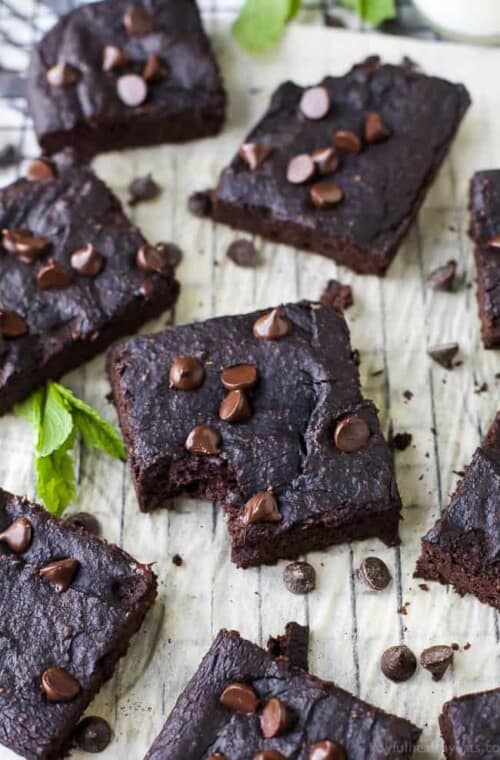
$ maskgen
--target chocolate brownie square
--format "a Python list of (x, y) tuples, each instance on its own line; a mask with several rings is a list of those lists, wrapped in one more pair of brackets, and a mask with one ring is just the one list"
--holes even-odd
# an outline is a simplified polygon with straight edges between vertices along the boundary
[(483, 443), (476, 451), (445, 512), (422, 540), (422, 553), (417, 565), (415, 576), (452, 585), (459, 594), (473, 593), (480, 601), (500, 609), (500, 413), (498, 413)]
[(299, 760), (327, 760), (406, 760), (410, 757), (422, 731), (408, 721), (389, 714), (353, 696), (333, 683), (323, 681), (290, 664), (285, 660), (275, 660), (261, 648), (241, 638), (237, 632), (223, 630), (218, 635), (197, 671), (179, 698), (159, 735), (144, 760), (233, 760), (285, 760), (290, 757)]
[(226, 98), (219, 70), (203, 26), (195, 0), (107, 0), (78, 7), (60, 19), (34, 48), (29, 69), (27, 90), (29, 105), (40, 144), (45, 153), (54, 153), (66, 146), (73, 146), (83, 158), (105, 151), (170, 142), (181, 142), (219, 133), (224, 119)]
[(150, 336), (133, 338), (116, 347), (109, 355), (108, 369), (140, 508), (145, 511), (168, 506), (172, 497), (181, 493), (217, 501), (224, 508), (232, 541), (233, 559), (241, 567), (275, 562), (278, 558), (292, 558), (305, 552), (356, 539), (379, 537), (388, 545), (397, 545), (401, 504), (390, 451), (382, 434), (375, 407), (362, 397), (358, 369), (351, 349), (348, 328), (342, 314), (318, 304), (303, 302), (243, 315), (224, 317), (178, 327)]
[(455, 698), (444, 704), (439, 720), (441, 731), (445, 744), (445, 760), (497, 760), (500, 756), (500, 687), (493, 690), (470, 694)]
[(471, 216), (470, 235), (475, 245), (474, 251), (477, 274), (477, 295), (483, 342), (486, 348), (500, 347), (500, 170), (478, 171), (472, 179), (470, 187), (470, 210)]
[(0, 584), (1, 588), (0, 623), (0, 742), (25, 758), (44, 760), (55, 760), (64, 756), (70, 747), (72, 732), (80, 717), (103, 683), (112, 675), (118, 659), (126, 653), (131, 637), (139, 628), (156, 595), (156, 579), (149, 566), (142, 565), (117, 547), (48, 514), (44, 509), (21, 498), (0, 490)]
[(213, 216), (216, 221), (296, 247), (322, 254), (359, 272), (382, 275), (389, 265), (426, 195), (427, 190), (444, 159), (470, 101), (468, 93), (463, 86), (423, 74), (409, 66), (382, 65), (377, 57), (371, 57), (341, 77), (327, 77), (316, 87), (304, 88), (287, 81), (277, 89), (263, 118), (246, 138), (238, 153), (221, 175), (213, 196)]
[(0, 190), (0, 413), (4, 413), (47, 379), (54, 379), (80, 365), (106, 348), (117, 338), (135, 331), (144, 323), (170, 307), (176, 301), (178, 286), (169, 263), (169, 246), (150, 247), (138, 229), (126, 217), (119, 201), (90, 168), (74, 163), (71, 152), (63, 152), (50, 161), (39, 159), (31, 163), (27, 171), (27, 176)]

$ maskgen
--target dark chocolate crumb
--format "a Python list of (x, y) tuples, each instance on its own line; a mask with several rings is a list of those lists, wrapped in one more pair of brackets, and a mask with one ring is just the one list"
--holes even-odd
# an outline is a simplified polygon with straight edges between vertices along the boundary
[(183, 559), (178, 553), (174, 554), (172, 558), (172, 562), (175, 566), (179, 567), (183, 565)]
[(227, 257), (237, 265), (241, 267), (248, 268), (256, 267), (259, 263), (258, 252), (253, 242), (247, 239), (242, 238), (234, 241), (229, 245), (227, 252)]
[(408, 615), (408, 609), (407, 609), (410, 604), (409, 602), (405, 602), (402, 606), (398, 608), (397, 612), (400, 614), (404, 615)]
[(384, 369), (378, 369), (380, 370), (375, 370), (370, 373), (371, 378), (372, 377), (376, 377), (381, 375), (384, 373)]
[(18, 150), (13, 144), (7, 144), (0, 149), (0, 168), (7, 168), (14, 165), (18, 164), (21, 160), (21, 156)]
[(308, 562), (297, 561), (289, 564), (284, 568), (283, 575), (283, 579), (286, 586), (291, 593), (298, 594), (308, 594), (316, 588), (316, 574), (315, 570)]
[(471, 644), (468, 642), (464, 645), (463, 649), (467, 651), (468, 650), (471, 648)]
[(488, 391), (488, 385), (486, 382), (480, 383), (482, 384), (475, 383), (474, 393), (479, 394), (483, 393)]
[(204, 191), (193, 192), (189, 197), (187, 205), (190, 212), (194, 215), (202, 218), (210, 216), (212, 211), (212, 196), (211, 191), (208, 190)]
[(334, 279), (330, 279), (320, 297), (320, 303), (327, 308), (333, 308), (341, 312), (345, 311), (348, 308), (354, 304), (352, 289), (349, 285), (345, 285)]
[(411, 445), (412, 441), (412, 434), (404, 432), (405, 433), (397, 433), (390, 436), (389, 443), (392, 449), (400, 451), (404, 451)]
[(138, 203), (155, 199), (161, 194), (162, 190), (152, 177), (151, 174), (144, 175), (146, 176), (134, 178), (130, 183), (128, 187), (129, 197), (128, 205), (135, 205)]
[(457, 267), (457, 261), (452, 259), (445, 264), (432, 271), (428, 276), (426, 280), (427, 285), (435, 290), (452, 291)]
[(425, 583), (420, 583), (418, 584), (420, 589), (427, 592), (428, 591), (430, 590), (428, 585)]
[(414, 397), (414, 393), (410, 390), (405, 390), (403, 393), (403, 397), (407, 400), (409, 401)]
[(451, 648), (455, 651), (458, 651), (460, 648), (459, 644), (455, 642), (451, 644)]

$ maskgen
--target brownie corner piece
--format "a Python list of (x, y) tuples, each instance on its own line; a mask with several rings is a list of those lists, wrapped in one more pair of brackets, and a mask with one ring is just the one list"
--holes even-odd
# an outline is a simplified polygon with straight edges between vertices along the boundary
[(383, 436), (374, 405), (363, 398), (347, 325), (342, 315), (329, 308), (305, 301), (243, 315), (224, 317), (176, 327), (155, 335), (133, 338), (112, 349), (108, 357), (108, 371), (140, 508), (146, 511), (169, 505), (171, 498), (181, 493), (217, 501), (225, 513), (232, 542), (232, 559), (242, 567), (276, 562), (280, 558), (293, 558), (305, 552), (356, 539), (379, 537), (388, 545), (397, 545), (401, 504), (390, 450)]
[(225, 116), (226, 97), (220, 73), (195, 0), (106, 0), (76, 8), (60, 19), (34, 47), (28, 72), (27, 91), (29, 106), (40, 145), (45, 153), (53, 153), (71, 145), (83, 159), (105, 151), (170, 142), (180, 142), (217, 134), (220, 130)]
[(468, 694), (453, 698), (444, 704), (439, 719), (439, 723), (444, 743), (444, 753), (447, 760), (495, 760), (499, 757), (500, 747), (500, 726), (498, 718), (500, 714), (500, 687), (492, 690)]
[(147, 754), (145, 760), (193, 760), (198, 757), (223, 758), (272, 758), (278, 760), (289, 758), (327, 757), (379, 760), (409, 760), (422, 731), (407, 720), (391, 715), (353, 696), (333, 683), (323, 681), (281, 659), (275, 660), (268, 652), (240, 637), (236, 631), (223, 631), (219, 633), (195, 674), (182, 693), (160, 733)]
[(322, 254), (361, 273), (384, 275), (426, 195), (427, 190), (445, 157), (470, 101), (466, 87), (420, 72), (407, 66), (384, 65), (374, 56), (341, 77), (327, 77), (316, 86), (307, 88), (286, 82), (275, 91), (267, 112), (247, 137), (228, 167), (223, 170), (213, 196), (212, 215), (216, 221), (298, 248)]
[(0, 617), (1, 660), (0, 677), (0, 742), (23, 757), (51, 760), (65, 756), (70, 747), (74, 728), (85, 709), (106, 680), (112, 675), (118, 659), (126, 653), (131, 637), (140, 627), (147, 611), (156, 597), (156, 578), (150, 567), (139, 563), (119, 548), (48, 514), (44, 509), (0, 489), (0, 576), (2, 613)]
[(417, 564), (415, 576), (452, 585), (459, 594), (473, 594), (482, 602), (500, 610), (500, 413), (498, 413), (481, 445), (476, 451), (445, 512), (422, 540), (422, 552)]

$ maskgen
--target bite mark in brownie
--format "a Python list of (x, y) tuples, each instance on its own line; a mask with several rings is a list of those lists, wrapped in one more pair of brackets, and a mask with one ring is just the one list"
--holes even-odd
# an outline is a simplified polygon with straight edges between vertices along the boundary
[(445, 745), (444, 749), (446, 760), (497, 760), (500, 755), (500, 724), (498, 719), (500, 714), (500, 688), (492, 690), (469, 694), (454, 698), (444, 704), (439, 720), (441, 732)]

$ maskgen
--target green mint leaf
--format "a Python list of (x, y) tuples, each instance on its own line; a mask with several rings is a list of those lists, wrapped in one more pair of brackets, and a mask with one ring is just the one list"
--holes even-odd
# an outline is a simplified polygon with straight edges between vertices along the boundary
[(378, 25), (383, 21), (390, 18), (394, 18), (396, 14), (395, 4), (395, 0), (340, 0), (343, 4), (355, 10), (361, 18), (363, 20), (373, 25)]
[(298, 13), (300, 9), (302, 2), (302, 0), (289, 0), (289, 12), (287, 20), (290, 20), (297, 16)]
[(69, 453), (75, 442), (76, 433), (72, 432), (62, 447), (46, 456), (37, 456), (35, 462), (37, 474), (37, 491), (47, 510), (53, 514), (60, 517), (68, 505), (75, 499), (77, 490), (73, 459)]
[(47, 386), (41, 422), (41, 424), (38, 428), (38, 436), (36, 446), (36, 451), (39, 456), (44, 457), (49, 455), (61, 447), (68, 439), (73, 431), (73, 419), (70, 411), (63, 397), (59, 391), (60, 386), (50, 381)]
[(248, 50), (254, 52), (263, 50), (279, 41), (283, 33), (286, 22), (294, 13), (297, 4), (296, 0), (247, 0), (233, 26), (233, 34), (240, 44)]
[(14, 413), (18, 416), (26, 420), (35, 430), (37, 434), (41, 427), (45, 397), (45, 388), (41, 387), (25, 400), (16, 404), (14, 408)]

